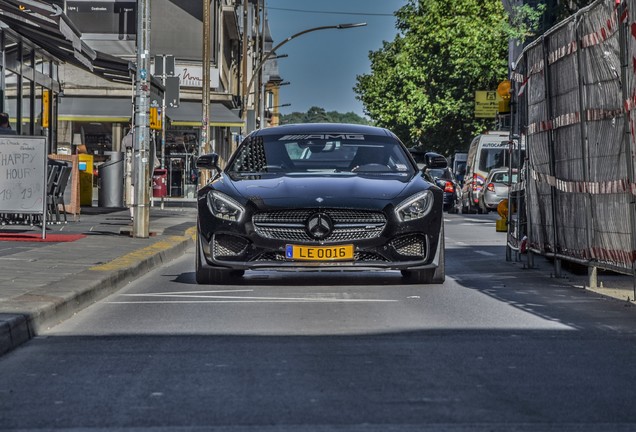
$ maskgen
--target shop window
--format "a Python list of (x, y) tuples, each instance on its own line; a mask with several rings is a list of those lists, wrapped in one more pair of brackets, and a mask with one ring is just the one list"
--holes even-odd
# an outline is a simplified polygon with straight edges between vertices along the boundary
[(112, 151), (112, 122), (74, 122), (73, 127), (73, 134), (80, 137), (83, 145), (85, 146), (87, 153), (95, 155), (102, 155), (106, 152)]
[(18, 59), (19, 54), (20, 50), (20, 46), (18, 42), (14, 37), (9, 34), (5, 32), (5, 43), (4, 47), (6, 67), (14, 72), (18, 72), (20, 67)]
[(21, 55), (22, 65), (30, 68), (33, 69), (35, 68), (35, 52), (33, 48), (23, 43), (22, 46), (22, 51)]

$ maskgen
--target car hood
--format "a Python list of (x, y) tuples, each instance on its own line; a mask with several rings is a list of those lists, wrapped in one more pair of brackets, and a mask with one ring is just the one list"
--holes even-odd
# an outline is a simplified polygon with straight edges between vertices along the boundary
[(257, 179), (232, 179), (225, 176), (224, 183), (247, 201), (251, 201), (259, 207), (311, 207), (348, 206), (372, 208), (383, 208), (387, 203), (391, 202), (402, 194), (412, 178), (408, 176), (366, 176), (359, 175), (334, 177), (322, 176), (281, 176), (269, 178), (264, 177)]

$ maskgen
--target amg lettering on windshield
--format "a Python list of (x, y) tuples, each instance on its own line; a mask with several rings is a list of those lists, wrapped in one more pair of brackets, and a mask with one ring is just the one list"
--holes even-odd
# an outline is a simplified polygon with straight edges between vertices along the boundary
[(365, 140), (364, 135), (360, 134), (312, 134), (310, 135), (285, 135), (278, 140), (283, 141), (294, 141), (316, 139), (321, 139), (325, 140), (332, 139), (361, 140)]

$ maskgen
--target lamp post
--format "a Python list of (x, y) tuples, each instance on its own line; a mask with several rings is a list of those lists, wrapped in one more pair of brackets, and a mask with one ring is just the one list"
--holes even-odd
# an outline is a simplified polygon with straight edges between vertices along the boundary
[(274, 55), (276, 51), (291, 40), (307, 33), (329, 29), (347, 29), (365, 26), (368, 24), (366, 23), (351, 23), (347, 24), (341, 24), (315, 27), (303, 30), (288, 37), (275, 46), (264, 56), (260, 60), (253, 72), (249, 83), (244, 87), (243, 98), (242, 119), (245, 123), (247, 111), (246, 108), (249, 94), (254, 83), (255, 78), (259, 75), (262, 68), (266, 61), (270, 59)]

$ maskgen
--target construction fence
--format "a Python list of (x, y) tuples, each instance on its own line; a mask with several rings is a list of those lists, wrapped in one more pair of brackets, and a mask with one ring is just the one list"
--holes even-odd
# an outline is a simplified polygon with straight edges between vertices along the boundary
[(636, 0), (599, 0), (551, 29), (525, 48), (512, 68), (512, 135), (525, 145), (526, 159), (521, 169), (524, 182), (511, 192), (511, 222), (508, 234), (508, 246), (515, 250), (525, 246), (534, 253), (634, 275), (636, 243), (635, 184), (634, 173), (636, 146)]

